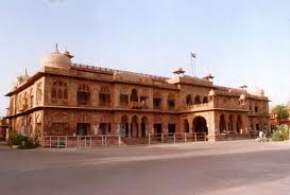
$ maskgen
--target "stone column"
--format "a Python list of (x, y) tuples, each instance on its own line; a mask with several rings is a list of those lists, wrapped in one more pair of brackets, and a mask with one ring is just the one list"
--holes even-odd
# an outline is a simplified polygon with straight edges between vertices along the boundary
[(94, 136), (95, 135), (98, 135), (99, 131), (99, 123), (96, 123), (93, 128), (94, 133), (93, 131)]
[(218, 123), (217, 125), (218, 120), (216, 119), (217, 115), (215, 112), (211, 112), (210, 114), (209, 112), (209, 116), (207, 120), (208, 136), (208, 141), (214, 141), (212, 142), (216, 141), (216, 135), (218, 132)]

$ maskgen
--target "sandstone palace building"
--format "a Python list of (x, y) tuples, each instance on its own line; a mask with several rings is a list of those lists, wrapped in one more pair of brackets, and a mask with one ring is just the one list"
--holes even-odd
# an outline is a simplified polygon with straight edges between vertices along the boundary
[(39, 71), (32, 76), (24, 75), (17, 77), (13, 87), (7, 94), (11, 100), (6, 118), (8, 122), (9, 134), (18, 133), (26, 135), (42, 137), (49, 136), (119, 135), (122, 139), (141, 138), (149, 135), (195, 133), (205, 133), (208, 140), (220, 140), (227, 136), (235, 137), (253, 135), (259, 130), (269, 129), (269, 112), (268, 99), (264, 94), (263, 90), (250, 90), (246, 88), (231, 88), (214, 85), (212, 75), (201, 78), (186, 75), (181, 68), (176, 70), (170, 78), (111, 69), (77, 64), (70, 62), (73, 57), (68, 51), (61, 52), (56, 47), (56, 51), (51, 53), (42, 59)]

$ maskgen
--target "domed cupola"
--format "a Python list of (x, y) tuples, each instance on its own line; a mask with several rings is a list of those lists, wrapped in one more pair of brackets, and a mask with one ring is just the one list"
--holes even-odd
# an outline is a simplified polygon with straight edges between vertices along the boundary
[(44, 67), (51, 67), (65, 69), (70, 69), (71, 67), (71, 58), (73, 58), (73, 56), (67, 51), (63, 52), (65, 53), (60, 52), (57, 45), (56, 44), (56, 48), (55, 52), (53, 52), (49, 54), (43, 58), (42, 58), (41, 62), (41, 66)]

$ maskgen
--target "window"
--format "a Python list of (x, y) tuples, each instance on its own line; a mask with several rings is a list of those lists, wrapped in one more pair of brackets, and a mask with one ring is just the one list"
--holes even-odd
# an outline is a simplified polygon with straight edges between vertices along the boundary
[(109, 123), (100, 123), (98, 134), (101, 135), (107, 135), (111, 133), (111, 124)]
[(173, 124), (168, 124), (168, 134), (171, 135), (175, 134), (176, 132), (176, 125), (172, 123)]
[(56, 89), (54, 88), (52, 88), (52, 98), (56, 98), (57, 94), (56, 96), (57, 92), (56, 94)]
[(142, 108), (147, 108), (147, 104), (148, 98), (147, 96), (141, 96), (140, 99), (140, 103)]
[(109, 106), (111, 104), (111, 100), (110, 89), (107, 87), (102, 87), (99, 94), (99, 105), (102, 106)]
[(76, 135), (79, 136), (85, 136), (89, 134), (90, 128), (90, 124), (88, 123), (77, 123)]
[(186, 98), (186, 104), (187, 106), (191, 106), (192, 104), (192, 96), (191, 95), (187, 95)]
[(69, 124), (67, 123), (57, 122), (55, 122), (51, 124), (51, 129), (50, 127), (49, 135), (59, 136), (68, 135), (69, 128)]
[(153, 98), (153, 105), (154, 109), (160, 109), (161, 107), (161, 100), (162, 102), (161, 98)]
[(83, 84), (79, 86), (77, 94), (77, 101), (79, 105), (88, 105), (90, 100), (90, 91), (88, 85), (84, 84)]
[(175, 108), (175, 99), (173, 94), (169, 94), (168, 97), (167, 101), (168, 109), (171, 110)]
[(131, 96), (130, 97), (130, 101), (133, 102), (138, 102), (138, 97), (137, 90), (136, 89), (132, 89)]
[(67, 100), (68, 99), (67, 84), (61, 81), (55, 81), (52, 86), (51, 91), (51, 98), (53, 103), (60, 103), (60, 101), (63, 102), (63, 100)]
[(120, 94), (120, 99), (119, 99), (121, 107), (122, 106), (128, 106), (129, 102), (128, 99), (128, 95), (124, 94)]
[(206, 97), (203, 98), (203, 103), (206, 104), (204, 103), (208, 103), (208, 98)]
[(196, 96), (194, 102), (194, 104), (201, 104), (200, 96)]
[(259, 107), (255, 106), (255, 112), (258, 112), (258, 108)]

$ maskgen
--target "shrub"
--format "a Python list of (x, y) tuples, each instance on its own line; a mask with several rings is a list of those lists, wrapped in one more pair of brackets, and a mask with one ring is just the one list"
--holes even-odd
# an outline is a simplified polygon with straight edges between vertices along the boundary
[(273, 132), (272, 136), (272, 140), (275, 141), (284, 141), (289, 139), (289, 129), (287, 125), (279, 125), (275, 131)]
[(28, 137), (27, 136), (19, 135), (21, 134), (17, 134), (12, 136), (11, 135), (9, 142), (10, 145), (20, 145), (24, 142), (28, 141)]
[(26, 149), (35, 148), (39, 146), (39, 145), (37, 141), (37, 140), (29, 138), (30, 137), (26, 136), (20, 134), (16, 134), (16, 135), (11, 136), (9, 142), (10, 145), (17, 145), (20, 146), (18, 147), (22, 149)]

